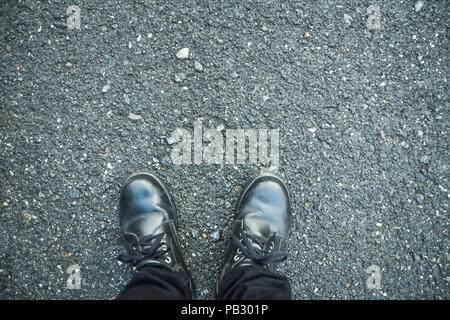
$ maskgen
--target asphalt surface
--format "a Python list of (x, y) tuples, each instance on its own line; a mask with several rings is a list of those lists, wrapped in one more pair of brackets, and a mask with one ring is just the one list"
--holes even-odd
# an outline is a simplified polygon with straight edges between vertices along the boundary
[[(449, 299), (448, 122), (448, 2), (426, 0), (421, 8), (416, 1), (380, 1), (380, 30), (367, 28), (369, 1), (294, 1), (281, 4), (277, 1), (113, 1), (11, 1), (0, 2), (1, 55), (0, 94), (0, 298), (5, 299), (113, 299), (131, 278), (130, 266), (118, 263), (118, 199), (121, 185), (129, 174), (147, 167), (167, 181), (175, 197), (179, 213), (179, 232), (200, 299), (213, 299), (216, 279), (226, 248), (235, 203), (245, 183), (261, 171), (258, 165), (174, 165), (170, 157), (173, 146), (166, 140), (177, 127), (193, 131), (194, 121), (202, 119), (203, 128), (248, 129), (280, 129), (279, 172), (292, 192), (294, 216), (289, 245), (290, 259), (279, 265), (279, 271), (290, 279), (294, 299)], [(80, 265), (81, 289), (72, 291), (66, 287), (68, 266)], [(81, 29), (67, 29), (67, 6), (78, 5), (81, 10)], [(368, 289), (366, 269), (373, 264), (381, 267), (380, 289)], [(179, 59), (176, 55), (183, 48), (189, 48), (189, 59)]]

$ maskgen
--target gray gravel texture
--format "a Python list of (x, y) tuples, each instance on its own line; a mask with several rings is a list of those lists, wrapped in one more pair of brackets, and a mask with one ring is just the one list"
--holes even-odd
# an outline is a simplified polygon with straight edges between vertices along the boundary
[[(111, 0), (59, 1), (3, 0), (0, 4), (1, 53), (0, 138), (0, 298), (5, 299), (114, 299), (132, 275), (128, 265), (118, 263), (118, 201), (120, 188), (126, 177), (140, 168), (150, 168), (167, 181), (175, 197), (179, 213), (179, 232), (200, 299), (213, 299), (217, 273), (225, 252), (235, 204), (244, 184), (262, 170), (256, 165), (173, 165), (170, 156), (172, 148), (165, 139), (177, 128), (193, 129), (194, 120), (203, 119), (203, 128), (280, 128), (280, 174), (292, 192), (294, 216), (289, 245), (290, 259), (279, 265), (279, 272), (289, 276), (294, 299), (449, 299), (448, 136), (448, 1), (424, 1), (419, 11), (415, 1), (379, 1), (381, 30), (371, 30), (366, 27), (368, 1), (177, 1)], [(66, 28), (66, 8), (75, 4), (81, 8), (81, 30)], [(76, 264), (81, 268), (81, 290), (66, 289), (67, 267)], [(368, 289), (366, 269), (372, 264), (381, 267), (381, 289)], [(189, 48), (189, 58), (180, 59), (175, 55), (183, 48)]]

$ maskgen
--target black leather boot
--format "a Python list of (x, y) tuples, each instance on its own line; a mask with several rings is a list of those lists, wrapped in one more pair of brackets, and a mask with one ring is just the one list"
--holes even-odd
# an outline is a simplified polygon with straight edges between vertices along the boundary
[(286, 186), (282, 180), (276, 176), (271, 174), (263, 174), (250, 181), (245, 188), (238, 202), (232, 227), (229, 246), (218, 282), (218, 286), (226, 273), (232, 269), (239, 266), (254, 265), (261, 265), (273, 270), (274, 264), (284, 261), (287, 257), (287, 253), (288, 235), (290, 226), (291, 214), (289, 194)]
[(118, 241), (124, 246), (127, 252), (119, 256), (120, 261), (132, 264), (133, 269), (137, 271), (148, 265), (156, 265), (166, 267), (173, 271), (181, 274), (188, 280), (192, 294), (194, 294), (194, 289), (191, 277), (182, 255), (180, 241), (176, 229), (176, 208), (172, 197), (164, 183), (153, 174), (143, 172), (133, 175), (126, 180), (121, 192), (119, 217), (121, 230), (124, 234)]

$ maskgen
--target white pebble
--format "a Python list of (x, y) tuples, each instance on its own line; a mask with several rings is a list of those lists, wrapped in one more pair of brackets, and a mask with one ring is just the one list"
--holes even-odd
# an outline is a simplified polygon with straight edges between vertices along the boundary
[(138, 120), (142, 118), (140, 115), (135, 115), (137, 114), (130, 113), (128, 116), (129, 119), (134, 120)]
[(202, 70), (203, 72), (203, 66), (197, 61), (195, 61), (194, 64), (194, 69), (201, 72)]
[(189, 56), (189, 48), (184, 48), (182, 49), (176, 54), (177, 58), (182, 59), (187, 59)]
[(415, 11), (418, 12), (422, 9), (424, 5), (424, 1), (417, 1), (415, 5)]
[(105, 85), (102, 89), (102, 92), (105, 93), (109, 91), (110, 89), (111, 88), (109, 84)]

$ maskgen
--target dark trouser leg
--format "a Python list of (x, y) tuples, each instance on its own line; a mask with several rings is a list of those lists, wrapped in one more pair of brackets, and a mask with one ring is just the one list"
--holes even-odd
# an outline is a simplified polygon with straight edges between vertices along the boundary
[(291, 300), (291, 288), (287, 278), (272, 272), (269, 270), (261, 266), (242, 266), (230, 270), (224, 277), (219, 286), (219, 291), (217, 297), (220, 300)]
[(127, 285), (117, 298), (120, 300), (173, 300), (192, 299), (187, 280), (181, 275), (172, 271), (166, 267), (151, 265), (147, 265), (140, 270)]

